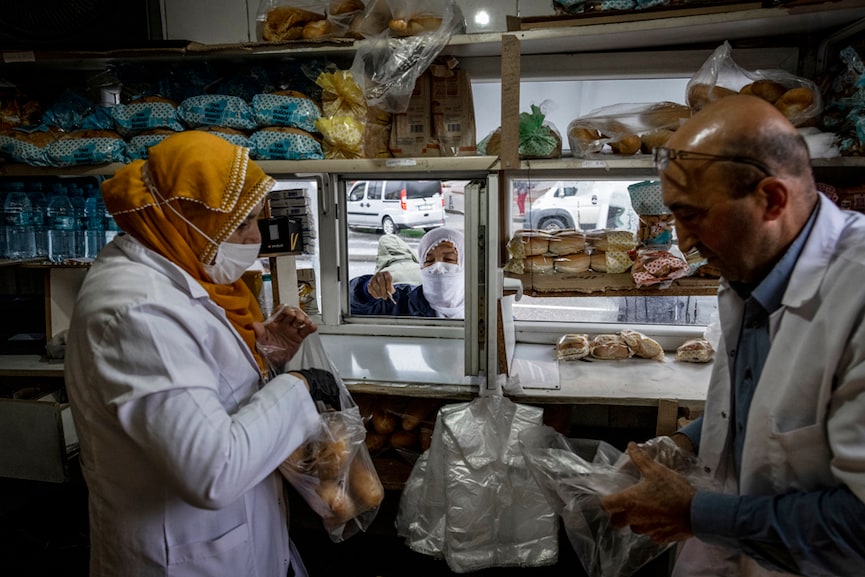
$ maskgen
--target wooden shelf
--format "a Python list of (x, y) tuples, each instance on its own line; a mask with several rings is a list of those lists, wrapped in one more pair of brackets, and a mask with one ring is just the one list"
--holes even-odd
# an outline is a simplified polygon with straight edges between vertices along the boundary
[(519, 279), (523, 284), (523, 293), (533, 297), (552, 296), (560, 297), (585, 296), (713, 296), (717, 294), (718, 279), (689, 277), (674, 280), (668, 288), (637, 288), (630, 273), (613, 274), (593, 272), (571, 274), (561, 273), (516, 275), (508, 272), (507, 277)]

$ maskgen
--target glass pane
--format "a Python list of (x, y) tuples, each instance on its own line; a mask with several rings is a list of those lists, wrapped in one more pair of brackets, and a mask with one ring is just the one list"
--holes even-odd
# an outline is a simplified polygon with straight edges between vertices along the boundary
[[(421, 240), (427, 232), (446, 227), (464, 234), (463, 194), (466, 181), (410, 180), (384, 180), (380, 181), (357, 181), (346, 184), (348, 191), (345, 224), (347, 228), (347, 257), (349, 285), (349, 303), (355, 302), (352, 314), (366, 316), (394, 316), (393, 308), (384, 305), (367, 307), (359, 306), (351, 297), (352, 286), (368, 281), (371, 275), (382, 270), (390, 271), (394, 285), (410, 285), (407, 292), (422, 285), (420, 270), (422, 259), (418, 252)], [(384, 190), (384, 200), (354, 193), (358, 190)], [(419, 309), (411, 308), (417, 313)], [(414, 316), (431, 316), (419, 314)]]

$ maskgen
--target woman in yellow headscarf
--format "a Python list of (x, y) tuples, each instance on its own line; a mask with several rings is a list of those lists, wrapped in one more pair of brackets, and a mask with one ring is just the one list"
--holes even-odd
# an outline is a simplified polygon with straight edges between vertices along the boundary
[(86, 276), (69, 326), (64, 374), (81, 448), (81, 466), (89, 491), (91, 538), (90, 577), (125, 575), (234, 575), (279, 577), (306, 572), (289, 539), (283, 485), (276, 468), (318, 428), (318, 413), (303, 380), (286, 373), (264, 383), (264, 364), (255, 343), (281, 346), (290, 356), (315, 326), (300, 310), (287, 309), (277, 321), (264, 325), (256, 300), (240, 277), (257, 256), (260, 240), (256, 219), (274, 181), (249, 159), (249, 151), (208, 133), (189, 131), (170, 136), (150, 149), (148, 160), (129, 163), (102, 185), (106, 207), (124, 232), (104, 248)]

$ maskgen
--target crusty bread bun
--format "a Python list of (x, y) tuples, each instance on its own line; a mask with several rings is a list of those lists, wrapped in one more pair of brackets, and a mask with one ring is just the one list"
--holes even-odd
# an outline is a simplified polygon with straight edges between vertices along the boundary
[(535, 256), (530, 256), (525, 259), (525, 266), (526, 270), (532, 273), (550, 273), (554, 272), (554, 261), (553, 257), (542, 255), (533, 255)]
[(596, 251), (591, 254), (590, 268), (594, 271), (604, 273), (608, 272), (607, 271), (606, 251)]
[(360, 0), (332, 0), (328, 9), (329, 14), (334, 16), (341, 15), (364, 10), (366, 5)]
[(608, 249), (608, 241), (606, 232), (602, 231), (592, 231), (586, 235), (587, 246), (592, 247), (594, 251), (603, 252)]
[(663, 349), (658, 342), (637, 331), (626, 329), (619, 332), (628, 346), (634, 353), (638, 357), (647, 359), (663, 361), (665, 357)]
[(302, 37), (305, 39), (314, 39), (326, 37), (332, 35), (333, 31), (333, 26), (329, 20), (322, 19), (306, 23), (303, 27), (302, 32)]
[(538, 231), (537, 232), (527, 233), (523, 233), (521, 237), (523, 242), (525, 255), (529, 256), (542, 255), (549, 252), (549, 243), (551, 235)]
[(564, 334), (558, 341), (556, 347), (557, 360), (564, 361), (570, 361), (582, 359), (590, 354), (590, 342), (587, 334)]
[(775, 107), (785, 116), (789, 119), (794, 117), (814, 104), (814, 94), (808, 87), (797, 87), (788, 90), (781, 95), (774, 103)]
[(656, 147), (664, 146), (672, 135), (673, 135), (675, 131), (665, 128), (654, 130), (641, 135), (641, 142), (640, 151), (646, 154), (651, 154)]
[(740, 94), (750, 94), (764, 99), (772, 103), (778, 100), (787, 90), (782, 84), (771, 80), (761, 79), (745, 85), (740, 90)]
[(573, 154), (577, 156), (582, 156), (589, 153), (599, 152), (601, 145), (602, 134), (597, 129), (588, 127), (578, 126), (574, 126), (569, 129), (568, 133), (569, 143)]
[(417, 35), (427, 32), (432, 32), (438, 30), (442, 24), (442, 18), (437, 16), (425, 15), (419, 15), (406, 19), (391, 19), (388, 24), (390, 31), (396, 36), (404, 37)]
[(591, 257), (585, 253), (579, 253), (573, 254), (558, 256), (553, 259), (556, 272), (568, 274), (587, 272), (590, 267)]
[(326, 19), (323, 14), (313, 12), (289, 6), (278, 6), (267, 12), (265, 23), (262, 32), (264, 40), (273, 42), (298, 39), (302, 37), (304, 25), (309, 22)]
[(615, 154), (628, 155), (634, 154), (640, 150), (641, 144), (640, 136), (633, 134), (627, 134), (620, 139), (614, 142), (610, 142), (609, 144)]
[(738, 93), (739, 92), (717, 85), (711, 85), (700, 83), (692, 85), (688, 90), (687, 101), (693, 111), (698, 111), (708, 103), (718, 99)]
[(616, 360), (629, 358), (634, 354), (619, 334), (602, 334), (594, 337), (591, 343), (590, 348), (591, 356), (595, 358), (606, 360)]
[(691, 109), (685, 105), (672, 102), (659, 102), (649, 107), (640, 113), (639, 117), (641, 122), (644, 126), (656, 129), (661, 128), (668, 128), (675, 130), (685, 120), (691, 116)]
[(677, 348), (676, 360), (681, 362), (704, 363), (710, 362), (713, 358), (714, 354), (714, 349), (709, 341), (703, 338), (694, 338), (686, 341)]
[(548, 251), (555, 255), (569, 255), (584, 252), (586, 244), (585, 235), (581, 232), (574, 230), (564, 230), (552, 235), (549, 240)]

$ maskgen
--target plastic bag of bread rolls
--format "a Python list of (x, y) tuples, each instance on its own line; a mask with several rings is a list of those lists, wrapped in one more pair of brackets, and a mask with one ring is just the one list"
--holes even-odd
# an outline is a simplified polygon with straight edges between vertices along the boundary
[(127, 145), (117, 131), (107, 130), (78, 130), (67, 133), (48, 144), (45, 150), (46, 157), (52, 166), (65, 167), (84, 165), (93, 165), (117, 162), (128, 162)]
[[(260, 0), (256, 20), (257, 37), (259, 41), (276, 42), (316, 38), (328, 33), (325, 11), (327, 7), (325, 2), (321, 0)], [(306, 26), (310, 24), (309, 28), (304, 35)]]
[(821, 92), (815, 83), (810, 80), (779, 69), (750, 71), (741, 67), (732, 59), (732, 48), (726, 40), (713, 53), (689, 81), (687, 85), (686, 99), (689, 106), (695, 111), (699, 110), (707, 103), (732, 94), (750, 94), (764, 99), (770, 102), (796, 126), (806, 126), (814, 124), (818, 121), (823, 109)]
[(35, 166), (53, 166), (46, 153), (46, 149), (49, 144), (61, 137), (65, 133), (55, 130), (38, 130), (30, 132), (22, 130), (11, 129), (0, 132), (0, 155), (14, 162)]
[(271, 93), (257, 94), (252, 98), (251, 107), (254, 120), (258, 126), (286, 126), (298, 128), (310, 132), (316, 132), (315, 122), (321, 115), (318, 105), (310, 98), (304, 94), (291, 90), (283, 90)]
[(601, 107), (571, 121), (568, 126), (567, 137), (572, 154), (577, 157), (584, 157), (593, 153), (603, 152), (607, 146), (613, 154), (630, 155), (642, 152), (650, 153), (653, 147), (663, 145), (669, 137), (692, 112), (686, 105), (663, 101), (651, 103), (624, 103)]
[(365, 441), (366, 427), (359, 408), (351, 396), (326, 353), (318, 333), (311, 333), (297, 352), (283, 367), (281, 361), (286, 355), (284, 350), (277, 347), (259, 346), (259, 351), (267, 362), (270, 378), (285, 371), (304, 381), (319, 411), (320, 425), (318, 432), (293, 451), (279, 467), (279, 471), (322, 519), (323, 525), (332, 541), (340, 542), (360, 531), (365, 531), (374, 520), (384, 496), (384, 492)]

